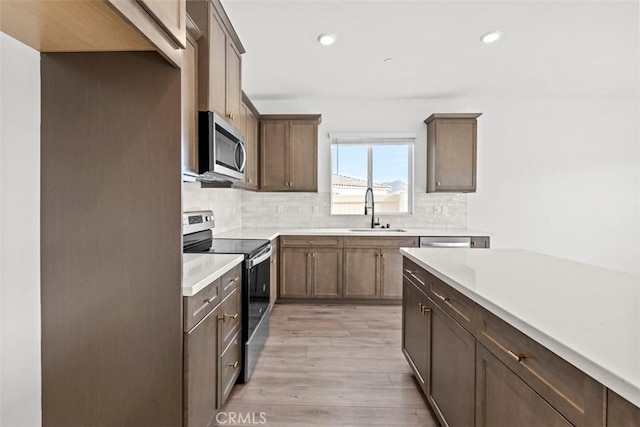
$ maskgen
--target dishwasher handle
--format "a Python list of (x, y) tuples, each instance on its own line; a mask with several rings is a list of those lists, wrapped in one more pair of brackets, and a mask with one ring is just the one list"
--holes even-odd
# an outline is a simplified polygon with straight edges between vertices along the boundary
[(420, 237), (420, 247), (427, 248), (471, 248), (471, 237)]

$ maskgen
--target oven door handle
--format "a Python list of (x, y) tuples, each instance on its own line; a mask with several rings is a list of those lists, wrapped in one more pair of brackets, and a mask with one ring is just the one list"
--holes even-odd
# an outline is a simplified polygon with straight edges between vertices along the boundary
[(269, 247), (267, 251), (263, 254), (259, 256), (254, 259), (249, 260), (249, 267), (247, 268), (252, 268), (256, 265), (260, 264), (266, 260), (270, 259), (272, 252), (272, 248), (270, 244)]

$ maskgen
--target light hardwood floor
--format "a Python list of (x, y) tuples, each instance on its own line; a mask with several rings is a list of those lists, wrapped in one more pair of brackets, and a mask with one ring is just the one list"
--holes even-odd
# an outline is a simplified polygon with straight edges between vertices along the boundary
[(246, 416), (254, 414), (253, 422), (232, 425), (257, 425), (262, 419), (259, 413), (264, 413), (265, 425), (274, 427), (331, 426), (423, 426), (437, 426), (401, 352), (401, 306), (333, 305), (276, 304), (271, 317), (270, 336), (248, 384), (236, 386), (224, 410), (225, 414), (218, 418), (219, 426), (230, 425), (226, 417), (237, 413)]

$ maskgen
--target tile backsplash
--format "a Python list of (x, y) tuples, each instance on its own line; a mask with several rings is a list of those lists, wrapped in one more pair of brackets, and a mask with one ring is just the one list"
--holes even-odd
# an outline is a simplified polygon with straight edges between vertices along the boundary
[[(253, 192), (234, 189), (201, 189), (199, 183), (183, 183), (183, 210), (212, 209), (216, 217), (216, 232), (222, 232), (240, 227), (335, 228), (365, 227), (370, 224), (370, 217), (362, 215), (351, 216), (339, 215), (330, 216), (330, 193), (267, 193)], [(414, 211), (412, 215), (382, 215), (380, 221), (385, 224), (389, 223), (393, 227), (427, 227), (450, 228), (459, 227), (466, 228), (468, 207), (466, 194), (452, 193), (414, 193)]]
[(200, 188), (200, 183), (183, 182), (183, 188), (182, 201), (183, 211), (206, 210), (213, 210), (216, 220), (216, 232), (224, 232), (242, 226), (241, 210), (243, 190), (235, 189), (206, 189)]

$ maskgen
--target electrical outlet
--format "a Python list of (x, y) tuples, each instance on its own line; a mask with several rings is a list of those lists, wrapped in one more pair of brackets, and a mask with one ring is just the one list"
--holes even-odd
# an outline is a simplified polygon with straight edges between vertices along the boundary
[(319, 213), (319, 206), (317, 205), (313, 205), (312, 208), (312, 213), (316, 214)]
[(277, 208), (277, 213), (279, 213), (280, 214), (284, 212), (284, 207), (282, 205), (278, 205)]

